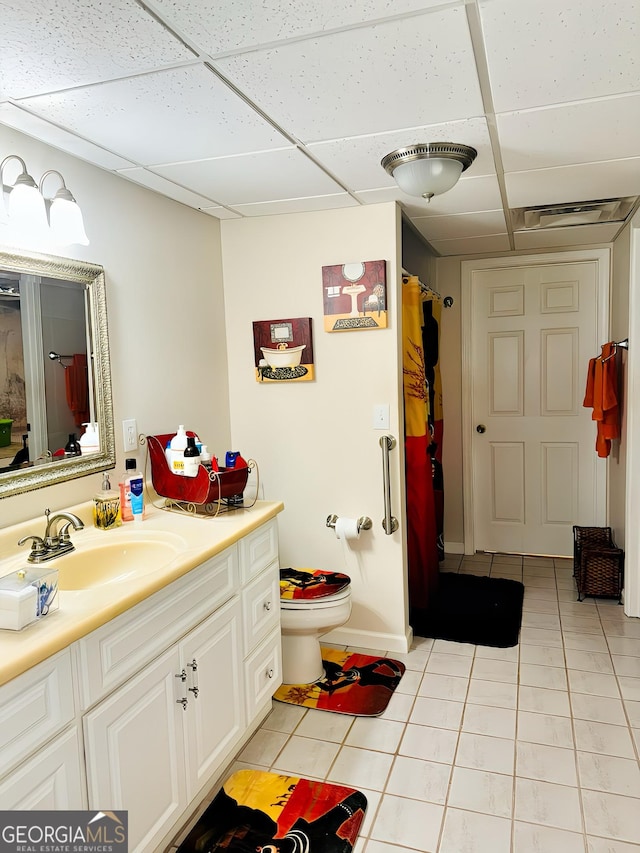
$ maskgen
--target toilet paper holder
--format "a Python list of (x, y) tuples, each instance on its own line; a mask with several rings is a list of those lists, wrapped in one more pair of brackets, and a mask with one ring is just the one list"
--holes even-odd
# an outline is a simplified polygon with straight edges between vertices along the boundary
[[(357, 519), (357, 524), (358, 534), (362, 530), (368, 530), (372, 528), (372, 521), (370, 517), (362, 516)], [(334, 530), (338, 517), (335, 513), (327, 517), (326, 526)]]

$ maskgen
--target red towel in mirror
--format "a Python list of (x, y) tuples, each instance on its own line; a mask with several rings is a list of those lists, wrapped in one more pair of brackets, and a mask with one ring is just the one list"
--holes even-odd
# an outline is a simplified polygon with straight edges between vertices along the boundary
[(87, 358), (85, 354), (73, 354), (72, 363), (65, 368), (65, 380), (67, 404), (73, 415), (76, 426), (80, 428), (85, 423), (90, 420), (90, 414), (88, 408), (88, 391)]

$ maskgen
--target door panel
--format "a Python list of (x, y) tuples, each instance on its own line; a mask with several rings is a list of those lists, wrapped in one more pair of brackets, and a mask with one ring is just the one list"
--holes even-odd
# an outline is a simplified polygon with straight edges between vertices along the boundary
[(471, 352), (473, 520), (474, 548), (479, 550), (571, 556), (572, 550), (572, 524), (599, 525), (597, 491), (602, 478), (596, 473), (595, 430), (590, 411), (582, 406), (588, 360), (599, 352), (598, 327), (598, 264), (596, 260), (573, 263), (544, 263), (473, 270), (471, 276)]

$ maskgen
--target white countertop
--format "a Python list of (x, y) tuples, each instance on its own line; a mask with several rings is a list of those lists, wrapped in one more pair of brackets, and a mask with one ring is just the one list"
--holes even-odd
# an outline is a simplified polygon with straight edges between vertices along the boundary
[[(192, 516), (147, 506), (147, 516), (143, 522), (130, 522), (110, 531), (96, 530), (92, 520), (92, 501), (66, 509), (80, 517), (86, 525), (84, 529), (70, 532), (78, 554), (82, 552), (83, 544), (94, 547), (102, 541), (106, 544), (124, 540), (135, 531), (152, 538), (154, 531), (175, 534), (185, 540), (186, 546), (173, 560), (154, 571), (128, 580), (124, 583), (107, 584), (92, 588), (75, 590), (59, 590), (58, 595), (59, 609), (19, 631), (0, 630), (0, 686), (144, 600), (279, 514), (285, 508), (281, 502), (257, 501), (252, 508), (241, 508), (212, 517)], [(23, 567), (35, 568), (27, 562), (28, 546), (17, 548), (17, 540), (32, 533), (42, 537), (46, 524), (43, 516), (0, 531), (1, 564), (10, 565), (7, 572)], [(38, 566), (44, 571), (63, 566), (64, 556)]]

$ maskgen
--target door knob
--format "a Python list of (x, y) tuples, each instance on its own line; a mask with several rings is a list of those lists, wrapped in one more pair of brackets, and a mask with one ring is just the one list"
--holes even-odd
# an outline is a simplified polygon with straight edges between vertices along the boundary
[(476, 427), (476, 431), (481, 434), (485, 433), (486, 431), (486, 426), (483, 424), (478, 424)]

